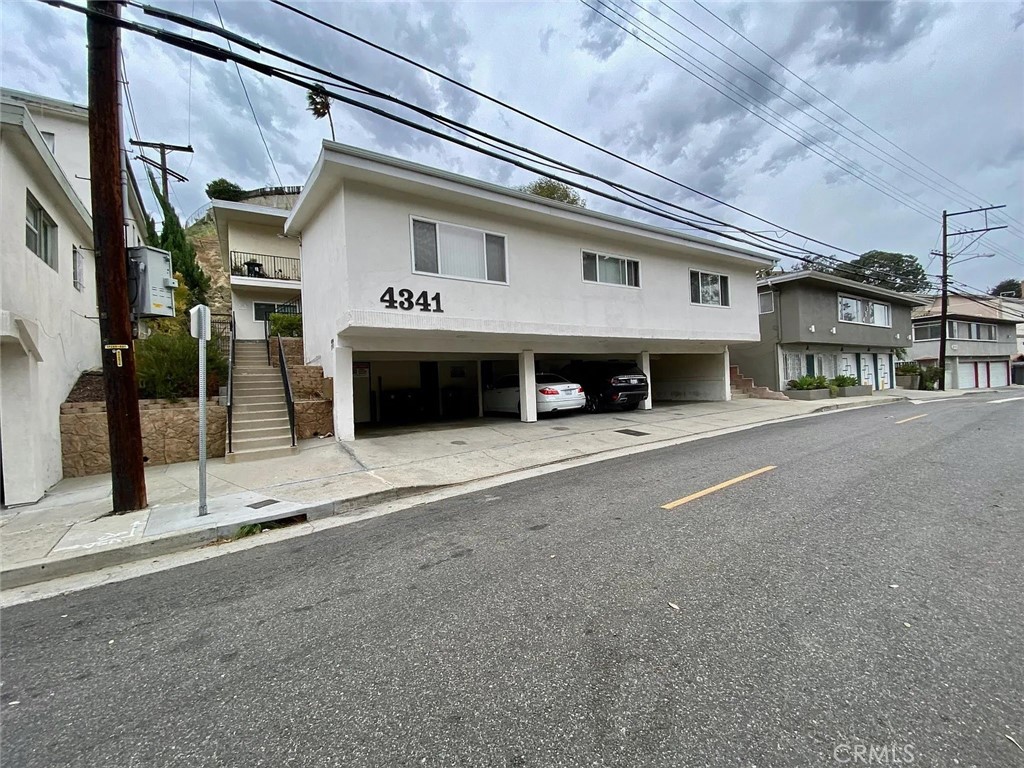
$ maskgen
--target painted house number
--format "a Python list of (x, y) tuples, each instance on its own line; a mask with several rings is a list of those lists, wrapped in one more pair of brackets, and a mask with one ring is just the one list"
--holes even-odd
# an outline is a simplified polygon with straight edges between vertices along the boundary
[(443, 313), (440, 292), (436, 293), (429, 297), (427, 291), (422, 291), (413, 299), (414, 293), (408, 289), (401, 289), (396, 292), (394, 288), (389, 286), (380, 297), (380, 302), (388, 309), (400, 309), (406, 311), (410, 311), (417, 307), (423, 312), (432, 312)]

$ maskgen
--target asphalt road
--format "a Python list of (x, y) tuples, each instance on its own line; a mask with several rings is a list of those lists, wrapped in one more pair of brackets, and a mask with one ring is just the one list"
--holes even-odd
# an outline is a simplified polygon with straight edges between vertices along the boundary
[[(1024, 401), (990, 404), (991, 394), (923, 405), (899, 404), (795, 421), (574, 469), (84, 592), (11, 608), (2, 616), (2, 761), (4, 766), (809, 766), (889, 764), (999, 768), (1023, 764), (1024, 720), (1024, 507), (1022, 496)], [(660, 506), (766, 465), (777, 468), (667, 511)]]

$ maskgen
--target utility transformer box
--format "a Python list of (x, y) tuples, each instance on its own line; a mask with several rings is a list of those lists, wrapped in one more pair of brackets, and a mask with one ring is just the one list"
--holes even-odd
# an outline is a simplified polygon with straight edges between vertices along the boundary
[(129, 287), (131, 294), (133, 310), (138, 317), (175, 317), (174, 289), (179, 285), (174, 276), (171, 254), (167, 251), (151, 247), (141, 246), (128, 248), (130, 272)]

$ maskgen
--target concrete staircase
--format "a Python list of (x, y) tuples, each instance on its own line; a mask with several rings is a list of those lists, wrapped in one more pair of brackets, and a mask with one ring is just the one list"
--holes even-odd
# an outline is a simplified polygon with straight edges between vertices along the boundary
[(751, 378), (743, 376), (738, 366), (730, 365), (730, 382), (732, 399), (743, 399), (750, 398), (780, 400), (790, 400), (787, 396), (782, 393), (770, 390), (766, 387), (756, 386)]
[(235, 346), (233, 377), (232, 453), (226, 454), (225, 461), (229, 463), (288, 455), (298, 451), (297, 447), (292, 447), (286, 398), (280, 370), (267, 364), (267, 346), (262, 342), (239, 342)]

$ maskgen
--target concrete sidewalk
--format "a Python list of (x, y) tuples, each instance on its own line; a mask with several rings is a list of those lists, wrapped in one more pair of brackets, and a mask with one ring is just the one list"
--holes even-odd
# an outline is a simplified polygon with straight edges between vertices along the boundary
[(658, 404), (653, 410), (558, 416), (527, 425), (511, 418), (493, 418), (453, 424), (370, 431), (350, 444), (324, 440), (303, 441), (300, 454), (232, 465), (219, 458), (208, 462), (208, 516), (197, 516), (198, 470), (196, 462), (149, 468), (146, 473), (150, 509), (110, 517), (110, 477), (105, 475), (61, 481), (37, 504), (5, 510), (0, 521), (2, 544), (2, 588), (10, 588), (177, 551), (236, 536), (240, 526), (302, 516), (309, 520), (353, 512), (362, 506), (436, 489), (592, 457), (598, 459), (661, 447), (705, 436), (829, 410), (883, 404), (911, 396), (950, 397), (955, 393), (923, 393), (894, 390), (882, 395), (811, 402), (741, 399), (725, 402)]

